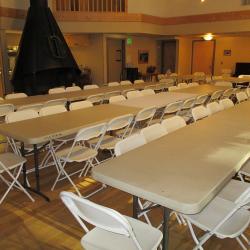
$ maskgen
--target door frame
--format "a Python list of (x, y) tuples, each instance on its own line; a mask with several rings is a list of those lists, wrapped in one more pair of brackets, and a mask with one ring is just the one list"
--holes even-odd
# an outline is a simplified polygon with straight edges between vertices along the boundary
[[(191, 74), (195, 73), (193, 71), (193, 67), (194, 51), (194, 46), (196, 42), (208, 42), (204, 40), (202, 39), (198, 39), (200, 40), (193, 40), (192, 43), (192, 51), (191, 66)], [(216, 40), (212, 39), (214, 40), (209, 41), (209, 42), (213, 42), (213, 48), (212, 63), (212, 68), (211, 73), (213, 76), (214, 72), (215, 57), (216, 47)]]

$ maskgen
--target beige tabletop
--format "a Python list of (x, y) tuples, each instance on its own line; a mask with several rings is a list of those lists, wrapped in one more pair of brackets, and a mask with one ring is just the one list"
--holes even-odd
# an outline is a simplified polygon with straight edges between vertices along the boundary
[(95, 89), (88, 90), (84, 90), (72, 92), (68, 92), (57, 94), (53, 94), (49, 95), (49, 94), (44, 95), (30, 96), (26, 98), (22, 98), (7, 100), (1, 101), (0, 104), (4, 104), (8, 103), (12, 104), (16, 107), (22, 106), (23, 105), (27, 105), (40, 103), (44, 103), (50, 100), (65, 98), (69, 101), (75, 101), (84, 99), (91, 95), (106, 93), (114, 91), (121, 91), (129, 89), (144, 89), (146, 85), (147, 86), (149, 85), (156, 84), (151, 82), (149, 83), (144, 83), (129, 85), (122, 86), (108, 87), (108, 86)]
[(207, 94), (211, 95), (214, 92), (220, 90), (225, 90), (229, 88), (229, 87), (220, 86), (216, 86), (209, 84), (203, 84), (198, 86), (185, 88), (175, 90), (172, 92), (185, 93), (200, 95), (204, 95)]
[(249, 114), (250, 106), (250, 102), (240, 104), (236, 107), (221, 112), (177, 131), (98, 166), (93, 169), (93, 176), (96, 180), (131, 194), (145, 199), (182, 213), (193, 214), (200, 212), (209, 202), (235, 174), (250, 155), (250, 118)]
[(72, 134), (76, 132), (80, 129), (89, 126), (103, 122), (106, 122), (110, 120), (115, 117), (128, 114), (136, 114), (139, 110), (135, 108), (125, 107), (109, 104), (104, 105), (99, 105), (92, 107), (84, 109), (76, 110), (54, 115), (27, 120), (8, 124), (0, 124), (0, 134), (11, 137), (15, 139), (23, 142), (27, 144), (36, 144), (48, 141), (48, 140), (53, 139)]
[(250, 82), (250, 77), (245, 77), (241, 78), (235, 77), (223, 77), (223, 79), (221, 80), (225, 81), (229, 81), (233, 83), (237, 83), (235, 84), (240, 83), (245, 83)]
[(118, 105), (132, 107), (142, 108), (146, 108), (151, 106), (155, 106), (158, 108), (165, 107), (167, 104), (175, 102), (181, 100), (185, 100), (192, 97), (196, 97), (198, 95), (194, 94), (183, 93), (165, 92), (164, 92), (157, 94), (148, 96), (140, 97), (119, 102), (115, 103)]

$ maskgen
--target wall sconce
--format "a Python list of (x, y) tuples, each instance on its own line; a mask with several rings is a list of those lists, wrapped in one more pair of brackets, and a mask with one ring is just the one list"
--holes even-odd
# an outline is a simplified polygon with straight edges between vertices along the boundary
[(205, 41), (211, 41), (213, 38), (214, 37), (212, 33), (208, 33), (204, 35), (203, 38)]

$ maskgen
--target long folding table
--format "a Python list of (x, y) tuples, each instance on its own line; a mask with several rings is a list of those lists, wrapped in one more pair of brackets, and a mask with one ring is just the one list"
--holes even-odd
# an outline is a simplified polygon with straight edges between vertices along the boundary
[[(9, 137), (21, 142), (22, 146), (22, 152), (24, 155), (24, 145), (33, 145), (34, 151), (34, 160), (35, 168), (36, 186), (34, 189), (30, 187), (30, 190), (40, 195), (49, 201), (49, 198), (41, 192), (40, 184), (39, 161), (39, 153), (37, 145), (41, 143), (45, 143), (51, 140), (76, 133), (82, 128), (104, 122), (107, 122), (115, 117), (127, 114), (131, 114), (135, 115), (139, 110), (136, 108), (118, 106), (109, 104), (110, 105), (99, 105), (89, 108), (43, 117), (6, 124), (0, 124), (0, 133), (5, 136)], [(26, 166), (24, 166), (24, 186), (28, 188), (26, 184)]]
[(114, 159), (93, 168), (92, 174), (93, 178), (105, 184), (121, 190), (133, 195), (133, 205), (134, 217), (137, 217), (138, 207), (138, 197), (145, 199), (160, 205), (164, 208), (164, 216), (163, 231), (164, 235), (163, 246), (163, 250), (168, 248), (168, 222), (170, 210), (188, 214), (194, 214), (200, 212), (216, 195), (236, 173), (250, 156), (250, 118), (249, 114), (250, 106), (250, 102), (245, 102), (227, 110), (218, 113), (163, 137)]

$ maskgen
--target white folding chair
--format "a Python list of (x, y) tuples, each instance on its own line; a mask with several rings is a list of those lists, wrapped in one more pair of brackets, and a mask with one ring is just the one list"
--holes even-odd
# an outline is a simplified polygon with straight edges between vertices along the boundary
[(169, 89), (168, 90), (169, 92), (174, 91), (179, 89), (179, 87), (175, 86), (171, 86), (167, 88)]
[(183, 104), (183, 101), (176, 101), (176, 102), (168, 104), (164, 109), (160, 118), (160, 123), (166, 116), (173, 115), (174, 115), (180, 111)]
[(216, 83), (215, 81), (215, 86), (229, 87), (232, 88), (233, 86), (234, 85), (230, 82), (226, 81), (217, 81)]
[(163, 84), (164, 83), (166, 88), (167, 88), (174, 85), (175, 83), (174, 79), (168, 78), (164, 78), (166, 79), (161, 79), (159, 82)]
[(112, 82), (108, 83), (109, 88), (110, 87), (114, 87), (119, 86), (121, 85), (117, 82)]
[(113, 96), (109, 98), (109, 103), (114, 103), (124, 101), (127, 99), (122, 95), (117, 95), (119, 96)]
[(234, 88), (230, 88), (228, 89), (227, 89), (223, 92), (222, 97), (223, 98), (227, 98), (231, 99), (232, 97), (235, 93), (235, 89)]
[(163, 74), (158, 74), (157, 77), (158, 81), (159, 81), (165, 78), (165, 75)]
[(196, 87), (200, 85), (200, 84), (196, 82), (192, 82), (188, 84), (188, 87)]
[(238, 173), (239, 178), (240, 176), (241, 181), (245, 182), (243, 181), (245, 181), (244, 177), (248, 177), (249, 179), (250, 175), (250, 160), (247, 160), (243, 165), (239, 172)]
[(59, 88), (55, 88), (49, 89), (48, 93), (50, 94), (54, 94), (65, 93), (65, 88), (63, 87), (57, 87)]
[(223, 110), (223, 106), (222, 106), (217, 102), (210, 102), (212, 103), (208, 103), (206, 106), (207, 110), (209, 115), (212, 115)]
[(67, 101), (67, 99), (65, 98), (62, 98), (58, 99), (50, 100), (44, 103), (43, 106), (44, 107), (54, 106), (58, 105), (62, 105), (66, 107)]
[(179, 88), (187, 88), (188, 86), (188, 84), (184, 82), (182, 83), (180, 83), (176, 86)]
[(24, 98), (29, 97), (24, 93), (11, 93), (13, 94), (9, 94), (5, 96), (5, 99), (8, 100), (13, 99)]
[(24, 110), (28, 110), (30, 109), (35, 111), (39, 113), (41, 108), (43, 107), (43, 104), (32, 104), (28, 105), (24, 105), (17, 108), (18, 111)]
[(221, 99), (219, 102), (219, 103), (223, 109), (227, 109), (233, 107), (234, 107), (234, 103), (232, 102), (233, 101), (227, 98), (224, 99)]
[(109, 102), (110, 97), (117, 96), (119, 96), (121, 93), (121, 91), (113, 91), (105, 93), (105, 97), (104, 98), (106, 102)]
[(70, 92), (81, 91), (82, 89), (78, 86), (71, 86), (73, 87), (68, 87), (66, 88), (66, 92)]
[(91, 102), (93, 102), (91, 103), (95, 105), (98, 104), (102, 104), (105, 98), (105, 96), (102, 92), (101, 94), (92, 95), (87, 97), (87, 100)]
[(250, 88), (249, 87), (245, 89), (247, 90), (245, 90), (248, 97), (249, 99), (250, 95)]
[(180, 116), (174, 116), (169, 118), (168, 118), (162, 121), (161, 125), (164, 127), (168, 134), (169, 133), (173, 132), (175, 131), (186, 126), (186, 123), (184, 119)]
[(160, 124), (154, 124), (152, 125), (142, 129), (140, 132), (141, 135), (143, 135), (147, 143), (148, 143), (161, 137), (167, 134), (165, 127)]
[(240, 103), (248, 100), (248, 96), (247, 96), (246, 92), (242, 91), (237, 93), (236, 92), (237, 103), (239, 104)]
[(83, 88), (84, 90), (97, 89), (99, 88), (99, 86), (95, 84), (91, 84), (93, 85), (85, 85)]
[(163, 92), (166, 88), (167, 90), (167, 85), (164, 83), (158, 83), (160, 84), (156, 84), (154, 88), (154, 90), (156, 93)]
[(148, 107), (143, 109), (139, 111), (135, 117), (131, 128), (129, 132), (130, 136), (133, 133), (138, 132), (136, 131), (141, 129), (141, 128), (149, 126), (156, 112), (157, 108), (158, 107), (153, 106), (152, 107)]
[(39, 115), (42, 116), (47, 116), (61, 113), (66, 112), (67, 112), (67, 110), (64, 105), (52, 105), (54, 106), (48, 105), (50, 106), (46, 106), (40, 109)]
[[(74, 140), (71, 146), (62, 149), (52, 153), (55, 155), (56, 163), (59, 169), (59, 173), (51, 189), (53, 191), (58, 181), (66, 179), (70, 182), (78, 194), (81, 196), (80, 192), (70, 177), (72, 174), (80, 173), (79, 176), (80, 177), (84, 174), (85, 177), (88, 172), (94, 165), (93, 161), (100, 162), (97, 160), (98, 150), (101, 142), (105, 133), (106, 129), (106, 123), (96, 125), (81, 129), (76, 135)], [(74, 163), (72, 162), (79, 163), (85, 162), (83, 168), (78, 171), (68, 174), (65, 169), (67, 163)], [(86, 146), (86, 142), (92, 139), (97, 139), (97, 143), (94, 147), (90, 147)]]
[[(250, 245), (249, 241), (244, 234), (244, 230), (245, 231), (249, 225), (250, 221), (250, 212), (244, 207), (249, 203), (250, 199), (250, 187), (238, 196), (235, 202), (230, 201), (221, 197), (217, 196), (199, 213), (192, 215), (188, 215), (184, 214), (182, 215), (186, 220), (191, 233), (193, 239), (196, 245), (195, 249), (203, 249), (204, 243), (208, 241), (213, 235), (221, 239), (228, 238), (235, 238), (243, 250), (248, 250)], [(193, 225), (197, 227), (206, 232), (203, 236), (198, 238), (194, 232)], [(243, 243), (242, 238), (245, 242)]]
[(197, 121), (206, 117), (209, 115), (207, 108), (203, 106), (198, 106), (194, 108), (193, 108), (191, 112), (193, 117), (194, 121)]
[(0, 107), (0, 115), (1, 121), (4, 121), (6, 115), (10, 113), (14, 112), (15, 108), (13, 104), (1, 104)]
[(194, 106), (196, 101), (196, 98), (188, 98), (190, 99), (186, 99), (183, 103), (181, 108), (177, 113), (177, 115), (179, 115), (183, 117), (187, 123), (191, 121), (192, 117), (191, 110)]
[(126, 94), (128, 99), (132, 99), (140, 97), (142, 97), (142, 95), (140, 91), (136, 90), (132, 91), (126, 93), (128, 94)]
[(209, 96), (206, 94), (205, 95), (201, 95), (196, 98), (195, 105), (196, 106), (204, 105), (208, 99)]
[(142, 80), (136, 80), (135, 79), (134, 84), (138, 84), (145, 83), (144, 80), (140, 79)]
[(132, 85), (131, 81), (127, 80), (123, 81), (122, 82), (121, 80), (120, 85), (124, 86), (125, 85)]
[(213, 92), (209, 100), (209, 102), (219, 101), (219, 99), (220, 99), (224, 92), (223, 90), (219, 90), (214, 92)]
[(150, 88), (146, 89), (145, 89), (141, 91), (142, 96), (146, 96), (155, 95), (155, 91), (152, 89), (148, 89)]
[(144, 87), (144, 90), (149, 89), (150, 89), (154, 90), (156, 85), (148, 85)]
[[(141, 250), (143, 249), (154, 250), (158, 248), (163, 237), (161, 231), (151, 226), (130, 217), (124, 216), (112, 209), (101, 206), (69, 192), (62, 192), (60, 196), (63, 202), (86, 233), (81, 240), (82, 247), (87, 250), (94, 249), (103, 249), (116, 250), (119, 245), (122, 249), (131, 250)], [(95, 228), (91, 230), (88, 229), (84, 221), (95, 226)]]
[(121, 94), (125, 96), (126, 97), (128, 92), (135, 91), (135, 89), (127, 89), (123, 90)]
[(4, 154), (0, 154), (0, 178), (3, 182), (3, 183), (7, 185), (8, 188), (4, 194), (0, 199), (0, 204), (3, 204), (2, 203), (8, 194), (14, 187), (25, 193), (33, 203), (35, 201), (34, 200), (31, 196), (20, 183), (18, 180), (19, 177), (23, 168), (23, 166), (26, 162), (26, 159), (16, 154), (12, 153), (2, 153)]
[(80, 101), (71, 103), (69, 106), (69, 110), (71, 111), (73, 110), (77, 110), (86, 108), (93, 107), (93, 106), (92, 102), (86, 100), (84, 101)]

